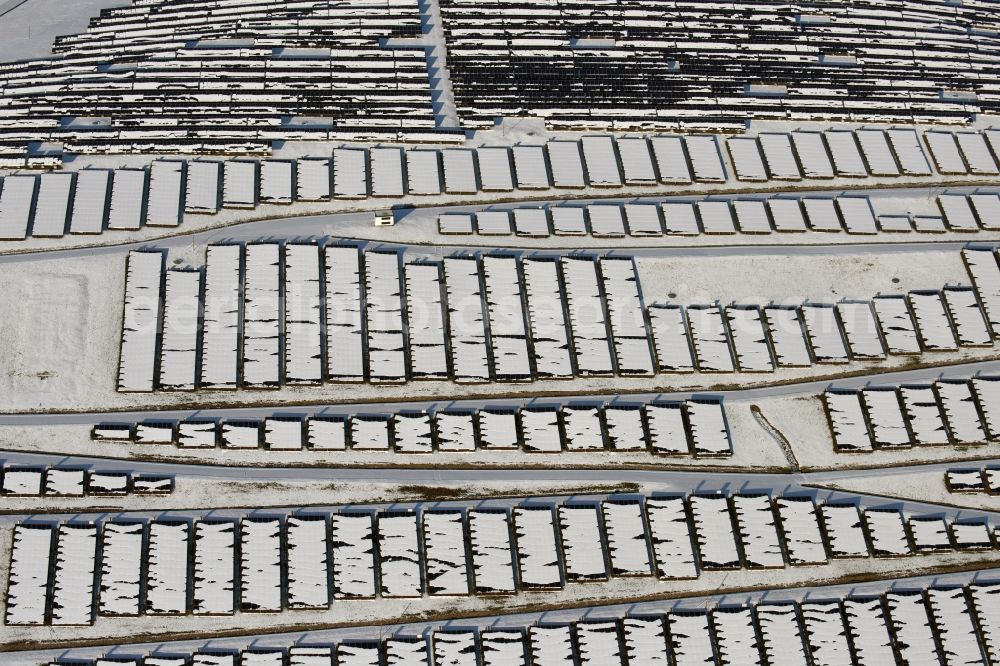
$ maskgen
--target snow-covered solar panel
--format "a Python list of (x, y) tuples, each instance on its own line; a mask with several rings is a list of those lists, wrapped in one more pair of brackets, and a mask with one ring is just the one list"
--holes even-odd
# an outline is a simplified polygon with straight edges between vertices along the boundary
[(441, 151), (444, 175), (445, 191), (450, 194), (475, 194), (478, 189), (476, 175), (474, 151), (467, 149), (460, 149), (454, 148)]
[(694, 398), (685, 402), (686, 406), (692, 444), (695, 456), (727, 456), (732, 453), (732, 449), (723, 404), (720, 400)]
[[(87, 494), (106, 496), (121, 496), (128, 494), (129, 484), (129, 475), (126, 473), (104, 472), (98, 472), (94, 471), (89, 474), (87, 478), (86, 489)], [(40, 494), (40, 489), (39, 491), (32, 494)], [(42, 475), (39, 472), (39, 481)]]
[[(400, 265), (398, 253), (392, 251), (380, 252), (366, 252), (364, 256), (367, 345), (368, 374), (371, 381), (379, 383), (406, 381), (405, 345), (403, 331)], [(352, 266), (345, 277), (345, 286), (350, 284)], [(338, 375), (346, 376), (342, 370)], [(353, 324), (349, 330), (354, 331)]]
[(145, 221), (148, 226), (160, 226), (175, 227), (180, 224), (184, 205), (185, 182), (187, 165), (185, 161), (169, 160), (157, 160), (152, 163), (149, 173), (149, 185), (148, 202)]
[(629, 138), (620, 138), (616, 141), (621, 160), (621, 164), (624, 177), (624, 182), (628, 185), (654, 185), (658, 181), (649, 145), (645, 137), (631, 137)]
[(372, 515), (367, 513), (343, 513), (331, 515), (331, 540), (333, 560), (333, 590), (335, 599), (373, 598), (376, 593), (374, 549), (374, 529)]
[(942, 293), (960, 346), (980, 346), (985, 347), (992, 345), (992, 336), (988, 328), (974, 289), (970, 287), (954, 286), (945, 288)]
[(894, 634), (896, 639), (895, 644), (903, 663), (924, 666), (936, 665), (941, 663), (934, 635), (934, 631), (922, 593), (918, 591), (907, 591), (892, 591), (886, 594), (886, 602)]
[(802, 306), (801, 311), (805, 328), (816, 363), (846, 363), (849, 359), (847, 348), (842, 335), (835, 306), (820, 304), (806, 304)]
[(816, 131), (793, 131), (791, 135), (796, 154), (802, 167), (804, 177), (828, 179), (835, 177), (834, 167), (827, 149), (823, 133)]
[(785, 496), (777, 498), (775, 502), (776, 510), (781, 523), (784, 540), (789, 559), (792, 564), (811, 565), (826, 563), (827, 557), (815, 506), (810, 497)]
[(587, 235), (587, 231), (585, 209), (581, 207), (570, 207), (556, 206), (549, 209), (551, 214), (553, 230), (553, 233), (558, 236), (572, 235), (577, 236)]
[(908, 293), (908, 299), (914, 318), (922, 346), (928, 351), (953, 351), (958, 349), (958, 343), (951, 325), (942, 296), (940, 292), (915, 292)]
[(946, 229), (944, 221), (941, 216), (931, 215), (912, 215), (913, 228), (919, 233), (945, 233)]
[(96, 527), (92, 525), (78, 524), (63, 524), (58, 527), (51, 595), (51, 624), (58, 626), (77, 626), (88, 625), (93, 623), (95, 574), (98, 536)]
[(108, 213), (111, 184), (112, 172), (108, 170), (92, 169), (84, 169), (76, 173), (76, 185), (72, 203), (72, 209), (69, 230), (70, 234), (100, 234), (103, 230)]
[(296, 171), (296, 162), (283, 160), (265, 160), (260, 163), (259, 183), (260, 187), (259, 202), (266, 204), (291, 204), (295, 193)]
[(983, 135), (978, 132), (956, 132), (955, 138), (971, 174), (984, 175), (998, 175), (1000, 172)]
[(927, 590), (927, 601), (937, 629), (936, 634), (948, 664), (961, 665), (970, 665), (986, 664), (980, 645), (975, 624), (967, 602), (965, 590), (959, 586), (954, 588), (931, 588)]
[(874, 214), (868, 196), (845, 196), (836, 198), (836, 203), (842, 217), (847, 233), (869, 235), (878, 233), (878, 229)]
[(828, 390), (823, 394), (833, 436), (835, 449), (842, 452), (852, 452), (871, 451), (873, 446), (871, 436), (867, 427), (859, 393), (855, 391), (846, 391)]
[(713, 496), (701, 495), (692, 495), (689, 499), (690, 512), (693, 520), (697, 546), (702, 566), (707, 569), (731, 569), (740, 567), (740, 560), (727, 497), (722, 495)]
[(547, 211), (543, 208), (518, 208), (513, 211), (514, 215), (514, 226), (517, 235), (531, 237), (547, 237), (550, 235)]
[(416, 514), (409, 512), (381, 512), (377, 518), (380, 592), (382, 597), (392, 598), (401, 597), (419, 597), (422, 591), (421, 558)]
[(694, 203), (684, 202), (666, 202), (661, 205), (664, 221), (664, 227), (667, 235), (698, 235), (700, 231)]
[(896, 658), (892, 648), (892, 641), (886, 621), (885, 610), (880, 599), (844, 599), (844, 612), (858, 664), (892, 664)]
[(919, 445), (944, 445), (949, 443), (949, 435), (944, 423), (940, 407), (936, 395), (932, 386), (910, 385), (899, 388), (907, 418), (913, 437), (913, 441)]
[(761, 636), (763, 652), (770, 666), (805, 666), (809, 663), (803, 643), (803, 637), (796, 606), (792, 604), (758, 604), (755, 609)]
[(187, 522), (165, 521), (154, 521), (149, 524), (148, 545), (146, 555), (145, 598), (145, 614), (181, 614), (187, 611), (188, 581), (188, 561), (190, 526)]
[(438, 195), (442, 193), (442, 179), (439, 152), (435, 150), (418, 150), (406, 150), (406, 169), (408, 181), (407, 188), (410, 195)]
[(469, 594), (468, 566), (464, 523), (462, 513), (457, 511), (426, 511), (422, 513), (423, 526), (425, 566), (428, 593), (435, 596), (461, 596)]
[(739, 200), (733, 202), (733, 206), (739, 231), (746, 234), (764, 234), (771, 233), (771, 226), (764, 200)]
[(257, 161), (239, 160), (231, 160), (224, 163), (223, 171), (222, 204), (224, 208), (255, 208), (258, 202), (260, 165)]
[(756, 138), (751, 136), (736, 136), (727, 139), (729, 153), (732, 160), (737, 179), (743, 181), (762, 182), (768, 180), (768, 172)]
[[(438, 449), (442, 451), (471, 451), (476, 449), (476, 440), (473, 420), (474, 414), (470, 411), (437, 411), (434, 416), (435, 427)], [(486, 412), (480, 412), (480, 433), (490, 428), (491, 422), (489, 418), (490, 414)], [(511, 412), (510, 417), (515, 449), (517, 440), (516, 427), (513, 423), (516, 416)]]
[(385, 664), (396, 666), (430, 666), (427, 640), (423, 638), (401, 638), (397, 637), (386, 640), (384, 644), (385, 656)]
[[(139, 230), (145, 215), (147, 188), (147, 173), (145, 169), (117, 169), (114, 173), (110, 205), (108, 216), (108, 228), (118, 230)], [(4, 183), (4, 194), (13, 186), (14, 177), (8, 177)]]
[(329, 559), (327, 545), (327, 522), (324, 516), (316, 515), (288, 516), (285, 529), (287, 580), (287, 603), (289, 608), (296, 609), (304, 608), (315, 609), (327, 608), (330, 599), (328, 581)]
[(615, 258), (605, 257), (600, 260), (601, 278), (607, 306), (615, 353), (619, 373), (625, 375), (653, 375), (654, 369), (648, 341), (649, 337), (644, 316), (639, 285), (639, 278), (632, 258)]
[(17, 524), (13, 530), (7, 591), (6, 591), (4, 624), (9, 625), (41, 625), (45, 623), (46, 605), (53, 536), (53, 529), (47, 525)]
[(282, 609), (282, 580), (281, 567), (282, 561), (281, 524), (278, 519), (254, 518), (246, 518), (241, 522), (240, 563), (240, 610), (244, 612), (251, 611), (263, 611), (276, 612)]
[(849, 130), (828, 130), (824, 134), (837, 175), (844, 177), (866, 177), (868, 172), (853, 132)]
[(205, 284), (204, 311), (202, 325), (201, 386), (205, 388), (235, 389), (240, 345), (239, 335), (240, 325), (240, 269), (243, 258), (243, 248), (239, 245), (209, 245), (205, 253)]
[(729, 330), (733, 338), (732, 342), (738, 368), (743, 372), (770, 372), (774, 370), (774, 365), (764, 329), (760, 308), (756, 306), (730, 306), (725, 309)]
[(520, 584), (523, 589), (553, 589), (561, 587), (560, 559), (556, 540), (554, 519), (552, 509), (547, 506), (524, 505), (514, 508), (513, 516)]
[(834, 601), (826, 602), (808, 602), (801, 603), (801, 610), (808, 643), (815, 664), (825, 666), (852, 666), (853, 661), (847, 636), (847, 632), (840, 604)]
[(802, 317), (797, 307), (767, 306), (763, 310), (768, 332), (770, 338), (776, 364), (780, 367), (805, 367), (811, 365), (811, 359), (802, 326)]
[[(519, 445), (517, 418), (517, 411), (513, 408), (480, 409), (476, 415), (478, 425), (479, 445), (485, 449), (516, 449)], [(456, 432), (456, 437), (466, 437), (465, 446), (470, 446), (473, 442), (470, 418), (468, 422), (468, 435), (463, 427), (462, 431)]]
[(403, 149), (396, 147), (372, 147), (369, 153), (370, 160), (371, 194), (375, 197), (400, 197), (406, 193), (404, 181), (403, 166)]
[(490, 369), (487, 358), (487, 346), (483, 300), (478, 263), (474, 257), (449, 257), (444, 260), (444, 271), (448, 308), (449, 337), (451, 344), (453, 378), (459, 382), (484, 382), (490, 380)]
[(457, 213), (443, 214), (439, 216), (439, 233), (451, 235), (468, 235), (473, 233), (473, 217), (471, 214)]
[(553, 260), (528, 258), (522, 261), (534, 360), (537, 375), (542, 378), (557, 378), (570, 377), (573, 373), (565, 315), (562, 305), (563, 300), (558, 271), (558, 262)]
[(679, 136), (658, 136), (650, 138), (650, 142), (656, 162), (660, 181), (666, 183), (690, 183), (692, 178), (685, 150), (683, 138)]
[(609, 136), (584, 136), (581, 141), (582, 149), (586, 166), (589, 185), (593, 187), (619, 187), (623, 185), (623, 180), (613, 139)]
[(707, 613), (696, 611), (680, 611), (676, 610), (667, 614), (670, 632), (670, 646), (674, 656), (676, 666), (694, 666), (700, 664), (710, 664), (715, 663), (713, 639), (709, 626), (709, 619)]
[(977, 193), (975, 194), (970, 194), (968, 198), (980, 227), (986, 230), (993, 231), (1000, 229), (1000, 195), (992, 193)]
[(45, 478), (45, 495), (68, 496), (84, 496), (84, 491), (85, 471), (81, 469), (71, 469), (49, 468), (46, 473)]
[(375, 414), (369, 415), (361, 414), (350, 417), (350, 441), (352, 449), (361, 450), (371, 450), (388, 451), (390, 447), (390, 418), (384, 415)]
[(549, 141), (546, 145), (554, 186), (561, 188), (582, 188), (586, 186), (586, 181), (580, 145), (577, 141)]
[(880, 129), (859, 129), (855, 133), (871, 174), (875, 176), (900, 176), (900, 170), (884, 132)]
[(704, 200), (698, 202), (697, 206), (702, 228), (705, 234), (727, 235), (736, 233), (736, 228), (730, 203), (724, 200)]
[(92, 430), (92, 439), (97, 440), (114, 440), (127, 441), (132, 439), (132, 425), (125, 423), (103, 423), (94, 426)]
[(476, 594), (513, 594), (516, 590), (509, 515), (505, 509), (490, 510), (473, 510), (468, 512), (473, 581)]
[(688, 455), (690, 451), (687, 440), (687, 434), (684, 426), (682, 408), (684, 403), (676, 402), (652, 402), (645, 405), (644, 410), (650, 447), (653, 453), (667, 455)]
[(900, 215), (879, 215), (877, 218), (877, 225), (879, 230), (883, 232), (900, 233), (908, 233), (913, 231), (912, 221), (908, 214)]
[(327, 376), (334, 381), (362, 381), (365, 375), (365, 341), (363, 331), (359, 252), (356, 247), (328, 245), (324, 248), (325, 255), (326, 345)]
[(969, 171), (964, 161), (953, 133), (945, 131), (925, 131), (924, 136), (938, 170), (942, 174), (965, 174)]
[(961, 232), (975, 232), (979, 230), (978, 224), (968, 198), (964, 195), (958, 194), (942, 194), (937, 197), (939, 207), (950, 230)]
[(62, 237), (66, 232), (69, 219), (70, 203), (73, 192), (75, 177), (73, 173), (46, 173), (39, 176), (37, 199), (35, 206), (31, 235), (35, 237)]
[(852, 358), (857, 359), (884, 359), (886, 354), (880, 337), (877, 323), (870, 303), (865, 301), (843, 301), (837, 304), (837, 308)]
[(572, 581), (603, 580), (607, 579), (608, 573), (605, 562), (601, 525), (597, 507), (584, 505), (560, 505), (557, 510), (559, 522), (564, 563), (567, 579)]
[(995, 251), (990, 249), (973, 249), (967, 248), (962, 250), (962, 255), (989, 324), (991, 331), (994, 336), (1000, 335), (1000, 269)]
[(684, 311), (681, 306), (669, 305), (652, 305), (648, 311), (659, 372), (694, 372), (694, 361)]
[(1000, 434), (1000, 379), (989, 376), (978, 375), (972, 379), (972, 384), (983, 418), (983, 424), (990, 440), (996, 440)]
[(491, 630), (480, 633), (482, 656), (482, 666), (527, 666), (527, 653), (524, 640), (524, 636), (520, 631)]
[(218, 427), (214, 421), (181, 421), (177, 426), (177, 444), (184, 448), (194, 449), (211, 448), (215, 446)]
[(3, 475), (3, 483), (0, 494), (11, 496), (37, 496), (41, 494), (43, 485), (44, 470), (40, 468), (25, 468), (7, 467)]
[(264, 419), (264, 446), (270, 450), (301, 450), (303, 445), (303, 424), (301, 418), (296, 416), (283, 417), (277, 416)]
[(631, 451), (646, 449), (645, 434), (643, 426), (641, 405), (635, 405), (609, 405), (604, 408), (603, 415), (608, 442), (611, 449), (617, 451)]
[(168, 270), (166, 274), (164, 298), (162, 339), (160, 346), (160, 358), (158, 386), (165, 389), (182, 390), (191, 390), (195, 388), (198, 351), (198, 320), (202, 281), (201, 271), (183, 270)]
[(674, 579), (697, 578), (698, 572), (687, 514), (683, 497), (679, 496), (649, 497), (645, 503), (650, 532), (650, 538), (658, 576), (663, 579)]
[(801, 173), (793, 151), (789, 135), (776, 133), (762, 133), (757, 138), (770, 176), (775, 179), (786, 180), (801, 180)]
[(509, 149), (505, 147), (480, 147), (477, 151), (481, 187), (484, 192), (508, 192), (514, 190), (514, 179), (511, 158)]
[(562, 449), (562, 440), (559, 427), (558, 411), (554, 408), (539, 407), (537, 408), (524, 408), (519, 411), (520, 426), (524, 450), (528, 452), (547, 453), (559, 453)]
[(441, 290), (440, 263), (414, 263), (405, 265), (406, 300), (409, 329), (409, 354), (413, 378), (446, 378), (448, 374), (448, 364), (445, 340), (442, 295)]
[(732, 607), (725, 606), (713, 610), (711, 617), (716, 639), (720, 666), (761, 666), (761, 658), (754, 619), (750, 608)]
[(958, 444), (984, 443), (987, 439), (980, 420), (978, 410), (969, 383), (963, 380), (938, 380), (935, 385), (939, 400), (953, 441)]
[(517, 259), (512, 256), (483, 256), (482, 265), (487, 315), (489, 319), (490, 337), (495, 377), (501, 381), (524, 381), (531, 378), (531, 371), (523, 302)]
[(862, 401), (868, 414), (874, 445), (878, 448), (888, 448), (910, 446), (911, 439), (896, 391), (891, 388), (878, 388), (868, 387), (861, 391)]
[(864, 514), (864, 519), (870, 539), (874, 555), (878, 557), (897, 557), (909, 555), (911, 551), (903, 518), (899, 511), (894, 509), (865, 509)]
[[(340, 198), (365, 198), (369, 195), (368, 172), (368, 153), (362, 149), (335, 148), (333, 152), (333, 196)], [(314, 160), (299, 160), (299, 190), (313, 195), (318, 199), (328, 199), (330, 162), (324, 159), (315, 161), (315, 169), (318, 173), (319, 186), (314, 191), (304, 183), (312, 180), (311, 174), (307, 181), (304, 163), (309, 162), (313, 164)], [(323, 184), (327, 185), (327, 193), (323, 191)], [(325, 181), (322, 175), (326, 175)]]
[(977, 583), (969, 586), (968, 591), (982, 635), (984, 648), (990, 663), (1000, 663), (1000, 604), (998, 604), (998, 593), (1000, 589), (996, 583)]
[(725, 182), (728, 178), (716, 137), (709, 135), (696, 135), (694, 136), (686, 136), (684, 140), (687, 154), (688, 154), (695, 181), (702, 182)]
[(118, 391), (149, 392), (154, 389), (157, 337), (160, 320), (160, 305), (163, 275), (163, 254), (159, 252), (132, 251), (128, 255), (125, 294), (124, 317), (122, 333), (118, 385)]
[(574, 655), (571, 624), (562, 626), (534, 626), (529, 629), (529, 635), (531, 655), (531, 662), (533, 666), (574, 666), (576, 662)]
[(288, 660), (289, 666), (330, 666), (334, 648), (323, 646), (294, 646), (289, 649), (288, 656)]
[(616, 664), (623, 665), (619, 633), (617, 622), (613, 621), (585, 621), (575, 623), (580, 666), (612, 666)]
[(320, 292), (320, 251), (318, 245), (290, 243), (285, 246), (284, 261), (284, 359), (285, 381), (290, 384), (308, 385), (321, 383), (323, 377), (321, 320), (323, 316)]
[(237, 654), (229, 652), (207, 653), (203, 653), (199, 652), (192, 656), (192, 666), (236, 666)]
[(989, 525), (984, 522), (976, 521), (956, 521), (951, 524), (952, 541), (957, 548), (963, 550), (973, 549), (978, 550), (984, 550), (994, 548)]
[(564, 256), (561, 260), (563, 280), (566, 291), (566, 303), (573, 334), (573, 343), (578, 371), (583, 375), (598, 375), (611, 374), (614, 368), (611, 356), (607, 323), (598, 279), (596, 262), (591, 257)]
[(234, 610), (236, 526), (233, 522), (200, 521), (195, 525), (194, 540), (193, 596), (193, 613), (205, 615), (219, 615), (232, 614)]
[(261, 437), (261, 426), (260, 422), (254, 421), (227, 421), (222, 424), (221, 438), (222, 446), (226, 448), (241, 449), (256, 449), (260, 447)]
[(869, 552), (858, 508), (853, 504), (826, 504), (821, 507), (820, 512), (829, 546), (830, 555), (835, 558), (856, 557), (867, 557)]
[(143, 562), (144, 528), (143, 523), (109, 522), (104, 524), (102, 541), (99, 598), (99, 613), (105, 616), (138, 616), (140, 612), (140, 588)]
[(777, 523), (769, 497), (765, 495), (733, 495), (732, 501), (746, 566), (752, 568), (782, 568), (785, 564), (777, 529)]
[(325, 158), (319, 159), (309, 158), (298, 160), (296, 165), (295, 192), (295, 198), (299, 201), (329, 201), (332, 190), (330, 176), (330, 160)]
[(986, 485), (983, 474), (981, 469), (951, 469), (946, 472), (945, 477), (946, 486), (949, 491), (954, 493), (963, 492), (968, 492), (973, 493), (986, 491)]
[(583, 404), (569, 404), (563, 406), (560, 410), (566, 448), (570, 451), (600, 450), (605, 449), (599, 411), (596, 406)]
[(627, 501), (607, 500), (602, 505), (605, 529), (607, 535), (609, 560), (612, 574), (616, 576), (646, 576), (652, 574), (651, 563), (642, 506), (638, 501)]
[(666, 635), (663, 617), (625, 617), (621, 623), (622, 641), (627, 662), (631, 666), (668, 666), (669, 662), (666, 647)]
[(404, 453), (430, 453), (433, 449), (433, 441), (430, 416), (424, 412), (401, 412), (393, 415), (394, 445), (397, 452)]
[(432, 641), (434, 659), (434, 666), (478, 666), (476, 634), (471, 631), (446, 630), (433, 632)]
[(337, 652), (337, 666), (381, 666), (381, 655), (380, 643), (360, 643), (347, 641), (339, 644)]
[(893, 128), (886, 131), (903, 174), (915, 176), (931, 175), (932, 171), (916, 130), (907, 128)]
[(519, 145), (512, 148), (514, 167), (515, 167), (517, 188), (534, 190), (550, 188), (550, 182), (545, 157), (545, 150), (543, 146)]
[(802, 202), (808, 222), (809, 228), (814, 231), (833, 232), (838, 232), (843, 230), (841, 219), (834, 200), (829, 198), (803, 198)]
[(624, 237), (626, 232), (622, 208), (617, 205), (591, 205), (586, 208), (590, 224), (590, 230), (592, 235), (599, 238)]
[(280, 328), (281, 320), (280, 290), (281, 245), (274, 243), (252, 243), (246, 245), (243, 312), (243, 385), (250, 387), (276, 387), (280, 384), (281, 348)]
[(136, 475), (132, 480), (133, 493), (144, 495), (164, 495), (172, 493), (174, 483), (172, 477), (150, 476)]
[(901, 295), (875, 296), (871, 302), (878, 321), (880, 331), (885, 341), (886, 347), (890, 354), (919, 354), (921, 350), (920, 343), (909, 307), (907, 299)]
[(624, 210), (630, 236), (661, 236), (663, 232), (658, 209), (656, 205), (648, 204), (625, 204)]
[(217, 214), (220, 206), (220, 200), (222, 173), (222, 163), (217, 161), (199, 160), (192, 160), (188, 165), (185, 199), (185, 212), (195, 214)]
[(710, 305), (689, 305), (686, 310), (688, 324), (699, 371), (704, 372), (733, 372), (735, 368), (721, 307), (717, 304)]
[(496, 211), (481, 211), (475, 214), (476, 222), (476, 230), (479, 235), (510, 235), (512, 232), (510, 212), (505, 210), (498, 210)]
[(775, 230), (779, 232), (803, 232), (807, 230), (806, 222), (800, 201), (792, 198), (771, 198), (766, 201), (773, 220)]

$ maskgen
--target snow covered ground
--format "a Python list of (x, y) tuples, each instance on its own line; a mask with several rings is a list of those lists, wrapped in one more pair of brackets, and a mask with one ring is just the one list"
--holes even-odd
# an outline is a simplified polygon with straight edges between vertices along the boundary
[(74, 34), (85, 30), (91, 18), (97, 16), (103, 8), (124, 7), (132, 4), (131, 0), (37, 0), (8, 0), (0, 4), (0, 62), (7, 62), (52, 56), (52, 44), (57, 36)]

